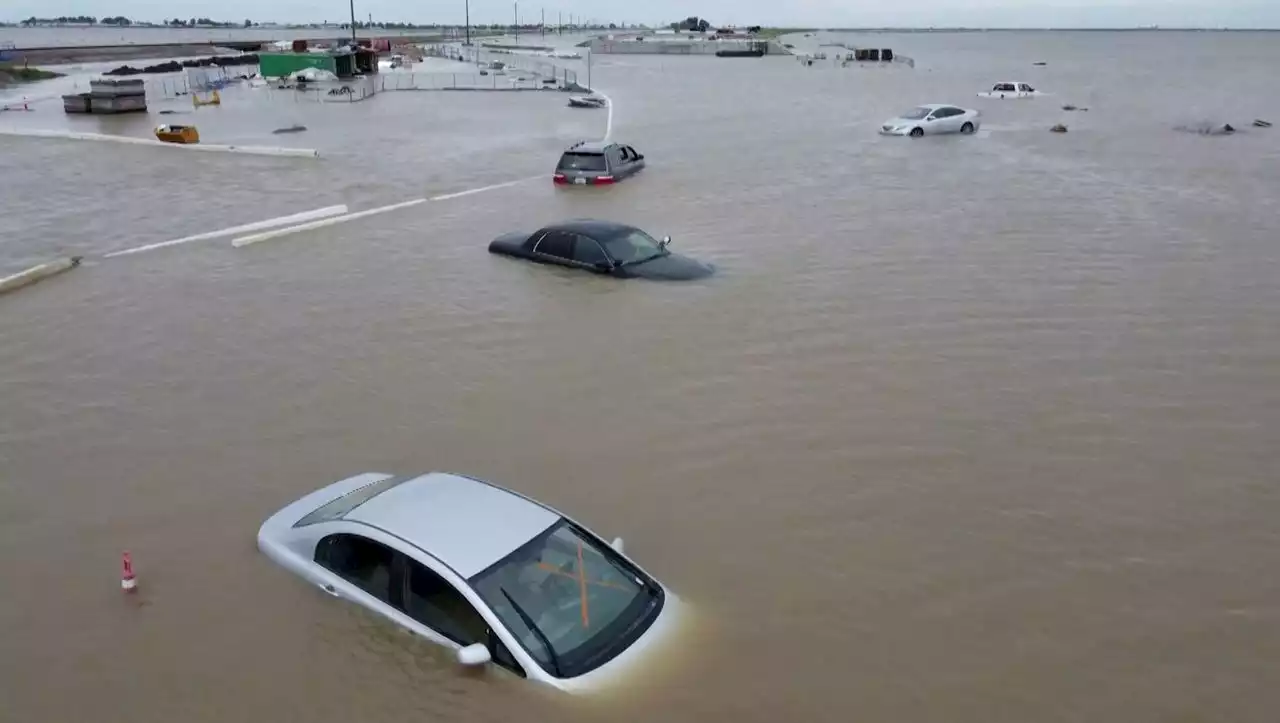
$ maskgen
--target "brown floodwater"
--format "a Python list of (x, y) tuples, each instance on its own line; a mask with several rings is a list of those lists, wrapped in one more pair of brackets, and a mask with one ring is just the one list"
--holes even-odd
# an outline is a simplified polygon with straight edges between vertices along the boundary
[[(110, 259), (104, 253), (341, 202), (356, 210), (546, 173), (566, 143), (603, 132), (604, 113), (567, 109), (558, 93), (389, 93), (352, 105), (317, 105), (239, 89), (194, 116), (208, 142), (285, 143), (269, 129), (299, 121), (310, 129), (286, 142), (323, 149), (320, 160), (269, 158), (0, 136), (0, 274), (63, 253), (85, 254), (83, 268), (0, 299), (0, 721), (621, 721), (1272, 722), (1280, 703), (1280, 170), (1280, 131), (1248, 128), (1252, 118), (1280, 118), (1280, 96), (1269, 92), (1280, 47), (1268, 33), (993, 33), (857, 38), (916, 58), (916, 69), (805, 68), (793, 60), (597, 56), (593, 81), (615, 100), (614, 136), (648, 155), (644, 173), (601, 193), (558, 190), (546, 179), (431, 203), (235, 250), (225, 238)], [(447, 655), (296, 580), (257, 553), (254, 534), (265, 516), (311, 489), (364, 470), (403, 473), (439, 469), (483, 476), (564, 509), (606, 536), (623, 535), (631, 555), (689, 601), (696, 613), (679, 646), (623, 692), (579, 702), (498, 675), (462, 673)], [(490, 256), (484, 247), (496, 234), (581, 215), (633, 222), (720, 269), (709, 281), (669, 284), (590, 277)], [(879, 122), (919, 102), (980, 106), (988, 129), (972, 138), (879, 138)], [(96, 126), (142, 135), (159, 119), (62, 119), (56, 104), (7, 123)], [(1054, 95), (1028, 102), (979, 101), (973, 95), (1000, 80), (1025, 80)], [(1172, 126), (1219, 119), (1247, 130), (1230, 138), (1176, 132)], [(132, 551), (141, 589), (123, 597), (117, 582), (120, 550)]]

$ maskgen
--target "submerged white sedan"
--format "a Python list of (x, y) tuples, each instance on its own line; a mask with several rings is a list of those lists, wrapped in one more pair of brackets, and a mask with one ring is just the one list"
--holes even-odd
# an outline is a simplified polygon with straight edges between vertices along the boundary
[(943, 104), (929, 104), (914, 108), (899, 116), (888, 120), (881, 126), (880, 133), (886, 135), (920, 137), (926, 135), (950, 133), (972, 134), (980, 128), (980, 112)]
[(408, 477), (368, 473), (334, 483), (293, 502), (266, 520), (258, 534), (258, 546), (269, 558), (329, 594), (356, 603), (429, 640), (456, 650), (457, 661), (464, 666), (492, 666), (571, 692), (584, 692), (608, 684), (653, 654), (653, 648), (674, 636), (680, 605), (677, 597), (623, 554), (621, 539), (608, 543), (565, 515), (512, 491), (466, 476), (436, 472)]

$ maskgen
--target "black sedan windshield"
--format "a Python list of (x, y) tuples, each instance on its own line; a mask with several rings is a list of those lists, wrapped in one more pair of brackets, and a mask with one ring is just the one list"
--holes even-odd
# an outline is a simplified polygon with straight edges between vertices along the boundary
[(612, 258), (624, 264), (634, 263), (651, 259), (666, 254), (665, 250), (659, 243), (646, 233), (637, 229), (630, 229), (614, 236), (600, 239), (601, 243)]
[(563, 520), (469, 581), (512, 634), (546, 672), (560, 678), (571, 678), (590, 672), (622, 652), (644, 632), (662, 607), (662, 588), (614, 552), (568, 521)]

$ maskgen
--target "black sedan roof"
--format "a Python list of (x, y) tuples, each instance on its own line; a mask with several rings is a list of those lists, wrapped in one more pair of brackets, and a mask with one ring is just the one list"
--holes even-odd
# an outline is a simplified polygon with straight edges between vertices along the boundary
[(608, 238), (620, 235), (637, 229), (632, 226), (611, 221), (592, 219), (573, 219), (544, 226), (542, 230), (551, 231), (561, 231), (581, 234), (593, 238)]

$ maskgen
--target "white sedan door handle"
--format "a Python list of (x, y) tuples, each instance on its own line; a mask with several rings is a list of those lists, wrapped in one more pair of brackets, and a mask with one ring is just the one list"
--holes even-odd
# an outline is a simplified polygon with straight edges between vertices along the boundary
[(326, 584), (328, 583), (319, 585), (321, 590), (333, 597), (340, 597), (340, 594), (332, 584)]

